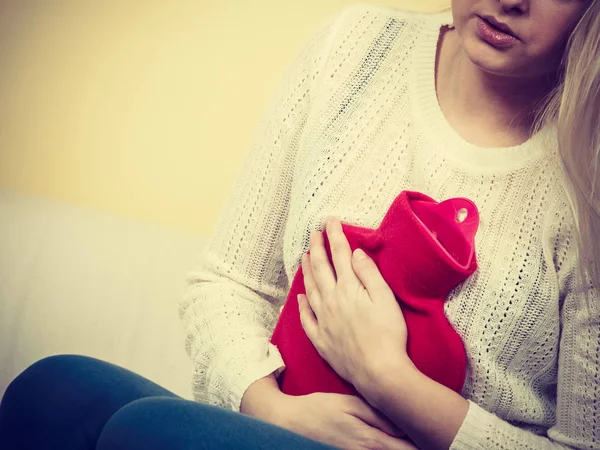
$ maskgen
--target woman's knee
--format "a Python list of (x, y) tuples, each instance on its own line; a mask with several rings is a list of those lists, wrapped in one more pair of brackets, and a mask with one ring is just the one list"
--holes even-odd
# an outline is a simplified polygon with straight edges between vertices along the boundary
[(12, 398), (25, 399), (51, 405), (55, 402), (80, 408), (93, 404), (96, 410), (104, 408), (113, 412), (128, 403), (143, 397), (156, 396), (168, 396), (177, 397), (177, 395), (144, 377), (123, 367), (92, 357), (80, 355), (66, 354), (47, 357), (36, 362), (29, 367), (14, 380), (9, 387)]
[(75, 374), (77, 370), (88, 358), (78, 355), (54, 355), (37, 361), (28, 367), (11, 382), (7, 388), (2, 400), (2, 409), (10, 408), (17, 405), (26, 408), (34, 402), (47, 404), (49, 400), (62, 397), (61, 388), (72, 389), (72, 385), (63, 383), (67, 374)]
[(73, 385), (73, 378), (67, 380), (67, 374), (76, 375), (79, 367), (86, 362), (86, 358), (78, 355), (56, 355), (39, 360), (28, 367), (9, 384), (0, 403), (0, 447), (11, 444), (6, 448), (46, 448), (38, 445), (44, 437), (42, 431), (50, 429), (60, 430), (62, 424), (68, 425), (74, 416), (81, 413), (77, 410), (68, 408), (70, 395), (74, 395), (77, 390)]
[[(5, 439), (17, 440), (23, 443), (16, 448), (48, 448), (47, 441), (56, 442), (55, 448), (72, 449), (88, 448), (88, 444), (95, 448), (95, 443), (102, 429), (111, 416), (127, 404), (141, 398), (152, 396), (177, 396), (153, 382), (125, 368), (95, 358), (79, 355), (56, 355), (37, 361), (20, 374), (9, 386), (0, 406), (0, 440)], [(46, 442), (46, 447), (39, 447), (34, 444), (38, 442)]]

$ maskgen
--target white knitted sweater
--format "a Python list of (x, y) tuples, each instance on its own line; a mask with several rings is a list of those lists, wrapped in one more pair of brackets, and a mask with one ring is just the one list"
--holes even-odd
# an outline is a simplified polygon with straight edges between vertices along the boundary
[(186, 333), (186, 348), (194, 364), (193, 385), (195, 400), (239, 410), (241, 398), (250, 383), (283, 367), (283, 360), (269, 339), (303, 253), (308, 250), (310, 231), (323, 229), (326, 216), (332, 215), (347, 223), (376, 229), (396, 196), (403, 190), (421, 191), (439, 201), (456, 196), (470, 197), (479, 207), (481, 222), (476, 241), (479, 271), (449, 295), (445, 315), (463, 339), (468, 355), (468, 374), (462, 395), (471, 402), (469, 412), (453, 443), (452, 449), (527, 449), (550, 448), (600, 448), (600, 329), (597, 293), (591, 311), (574, 287), (578, 279), (574, 219), (564, 187), (554, 130), (548, 128), (520, 146), (508, 148), (480, 148), (465, 141), (447, 123), (437, 101), (434, 83), (434, 59), (441, 25), (453, 22), (450, 12), (431, 15), (404, 12), (388, 8), (361, 4), (348, 7), (327, 21), (312, 38), (289, 69), (273, 99), (227, 203), (194, 272), (189, 274), (189, 287), (179, 306)]

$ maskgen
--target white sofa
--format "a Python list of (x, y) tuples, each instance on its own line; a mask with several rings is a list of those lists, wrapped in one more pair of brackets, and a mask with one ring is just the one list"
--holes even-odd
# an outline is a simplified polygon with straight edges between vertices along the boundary
[(102, 359), (135, 371), (185, 398), (191, 399), (190, 383), (192, 367), (184, 347), (183, 329), (178, 316), (178, 301), (185, 289), (185, 275), (196, 263), (207, 237), (93, 210), (0, 189), (0, 398), (12, 379), (32, 363), (46, 356), (68, 353), (86, 355)]

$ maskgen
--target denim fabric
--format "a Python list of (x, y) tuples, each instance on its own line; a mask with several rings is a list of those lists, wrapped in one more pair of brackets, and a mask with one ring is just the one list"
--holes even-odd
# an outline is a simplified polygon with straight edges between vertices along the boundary
[(247, 449), (279, 450), (284, 449), (330, 450), (334, 448), (257, 419), (217, 407), (186, 400), (134, 372), (104, 361), (80, 355), (56, 355), (37, 361), (14, 379), (7, 389), (0, 405), (0, 450), (116, 450), (127, 449), (160, 450)]

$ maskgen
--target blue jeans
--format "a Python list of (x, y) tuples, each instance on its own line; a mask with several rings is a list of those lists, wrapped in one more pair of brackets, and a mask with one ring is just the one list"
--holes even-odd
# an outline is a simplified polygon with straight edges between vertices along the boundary
[(130, 449), (159, 450), (250, 449), (285, 449), (330, 450), (334, 448), (265, 422), (221, 408), (183, 399), (140, 375), (118, 366), (93, 358), (77, 355), (57, 355), (37, 361), (12, 381), (7, 389), (0, 405), (0, 450), (112, 450)]

